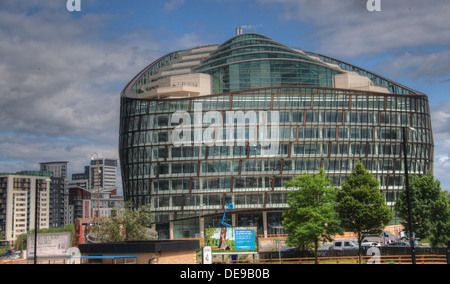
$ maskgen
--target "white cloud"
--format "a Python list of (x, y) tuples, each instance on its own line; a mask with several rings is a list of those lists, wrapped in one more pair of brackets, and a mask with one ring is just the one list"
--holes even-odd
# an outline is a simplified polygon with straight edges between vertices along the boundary
[(426, 1), (418, 0), (398, 0), (394, 1), (382, 0), (382, 12), (369, 12), (366, 7), (367, 1), (363, 0), (330, 1), (324, 0), (258, 0), (260, 4), (281, 6), (283, 13), (278, 17), (284, 21), (297, 21), (315, 28), (312, 38), (320, 44), (319, 51), (330, 55), (349, 58), (361, 55), (365, 55), (395, 50), (399, 48), (412, 48), (427, 45), (446, 45), (450, 44), (448, 33), (450, 26), (450, 2), (445, 0)]
[[(52, 136), (67, 136), (80, 135), (87, 132), (91, 134), (112, 127), (107, 122), (117, 117), (118, 97), (121, 89), (117, 89), (114, 94), (106, 88), (109, 84), (120, 82), (124, 83), (145, 66), (146, 62), (134, 60), (137, 52), (143, 59), (145, 50), (129, 45), (123, 45), (119, 42), (109, 42), (90, 38), (95, 32), (90, 30), (97, 19), (75, 20), (61, 16), (53, 16), (51, 20), (45, 15), (37, 14), (33, 16), (17, 13), (0, 12), (0, 42), (0, 53), (4, 55), (0, 61), (0, 76), (5, 79), (0, 82), (3, 110), (0, 114), (0, 129), (12, 129), (29, 133)], [(156, 55), (159, 47), (155, 45), (150, 54)]]
[(450, 74), (450, 49), (446, 50), (442, 50), (433, 52), (428, 52), (418, 51), (401, 53), (396, 55), (382, 63), (377, 68), (383, 72), (393, 77), (397, 77), (406, 74), (409, 78), (418, 79), (420, 78), (434, 81), (439, 80), (448, 79)]
[(435, 145), (435, 151), (434, 170), (434, 174), (442, 183), (444, 189), (450, 190), (450, 177), (448, 174), (450, 171), (450, 117), (448, 110), (450, 107), (450, 102), (441, 102), (441, 103), (432, 105), (431, 108), (432, 121), (433, 125), (433, 130)]
[[(88, 163), (91, 154), (96, 151), (101, 157), (118, 158), (118, 140), (120, 101), (120, 93), (126, 84), (141, 70), (164, 52), (160, 43), (154, 39), (152, 31), (136, 31), (117, 36), (113, 39), (106, 39), (105, 28), (114, 18), (108, 15), (94, 15), (86, 14), (79, 17), (73, 17), (65, 9), (65, 1), (15, 1), (13, 6), (10, 1), (0, 1), (0, 64), (0, 91), (2, 110), (0, 114), (0, 172), (13, 172), (39, 168), (38, 163), (59, 160), (69, 161), (69, 173), (81, 172)], [(64, 2), (63, 5), (56, 5), (55, 2)]]
[(157, 37), (161, 31), (157, 29), (149, 30), (142, 28), (119, 31), (110, 28), (120, 15), (82, 13), (75, 17), (65, 9), (65, 1), (44, 0), (14, 1), (0, 0), (0, 95), (2, 110), (0, 114), (0, 172), (14, 172), (24, 170), (38, 170), (40, 162), (61, 161), (69, 161), (69, 174), (84, 171), (84, 166), (88, 164), (92, 153), (97, 152), (101, 157), (118, 158), (118, 143), (120, 100), (120, 93), (128, 82), (145, 67), (161, 56), (175, 50), (200, 45), (202, 42), (197, 34), (191, 33), (182, 36), (166, 33), (164, 42)]
[(433, 126), (433, 133), (436, 141), (439, 145), (438, 151), (436, 154), (437, 156), (444, 155), (450, 155), (450, 113), (449, 115), (450, 102), (440, 102), (439, 104), (435, 104), (431, 106), (431, 111)]
[(173, 1), (165, 2), (164, 4), (163, 11), (170, 12), (176, 10), (182, 5), (183, 5), (185, 1), (183, 0), (171, 0)]

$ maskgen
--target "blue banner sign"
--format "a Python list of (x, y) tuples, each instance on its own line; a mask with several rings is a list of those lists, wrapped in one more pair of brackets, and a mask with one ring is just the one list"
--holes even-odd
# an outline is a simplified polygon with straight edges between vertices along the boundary
[(247, 251), (251, 251), (256, 250), (255, 230), (247, 229), (243, 230), (239, 229), (235, 229), (235, 249), (240, 251), (244, 250)]

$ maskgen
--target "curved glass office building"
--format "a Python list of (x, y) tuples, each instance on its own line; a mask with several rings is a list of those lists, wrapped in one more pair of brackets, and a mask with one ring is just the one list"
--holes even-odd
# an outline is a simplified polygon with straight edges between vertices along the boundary
[(119, 151), (125, 200), (131, 200), (136, 206), (150, 203), (156, 215), (156, 227), (161, 239), (201, 237), (205, 227), (219, 227), (227, 203), (233, 203), (235, 208), (226, 215), (226, 223), (238, 226), (253, 226), (258, 228), (258, 234), (282, 234), (281, 215), (287, 204), (287, 189), (283, 187), (284, 182), (304, 173), (317, 173), (319, 168), (324, 168), (330, 178), (339, 186), (359, 160), (378, 179), (388, 204), (393, 205), (403, 185), (404, 172), (402, 136), (403, 127), (414, 127), (407, 134), (408, 167), (411, 174), (423, 174), (433, 170), (433, 139), (428, 99), (426, 95), (368, 71), (329, 57), (287, 47), (263, 35), (250, 33), (240, 34), (220, 45), (208, 45), (171, 53), (153, 62), (132, 80), (121, 93), (121, 113)]

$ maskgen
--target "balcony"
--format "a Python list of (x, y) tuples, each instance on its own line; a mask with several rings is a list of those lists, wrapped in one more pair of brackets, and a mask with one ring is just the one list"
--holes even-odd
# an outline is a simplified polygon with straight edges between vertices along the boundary
[(159, 80), (146, 85), (142, 86), (143, 93), (139, 93), (139, 98), (143, 98), (147, 99), (151, 98), (166, 99), (171, 99), (191, 97), (202, 96), (211, 94), (211, 80), (209, 75), (197, 73), (188, 75), (172, 76), (167, 78), (163, 78)]

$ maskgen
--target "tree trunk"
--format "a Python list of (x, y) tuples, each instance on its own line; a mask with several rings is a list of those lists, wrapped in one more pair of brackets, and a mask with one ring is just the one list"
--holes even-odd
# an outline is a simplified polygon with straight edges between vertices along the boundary
[(359, 260), (359, 264), (362, 264), (362, 234), (360, 233), (358, 233), (358, 246), (359, 244), (358, 252)]
[(314, 243), (315, 247), (315, 264), (316, 264), (320, 263), (318, 261), (318, 242), (316, 239)]

